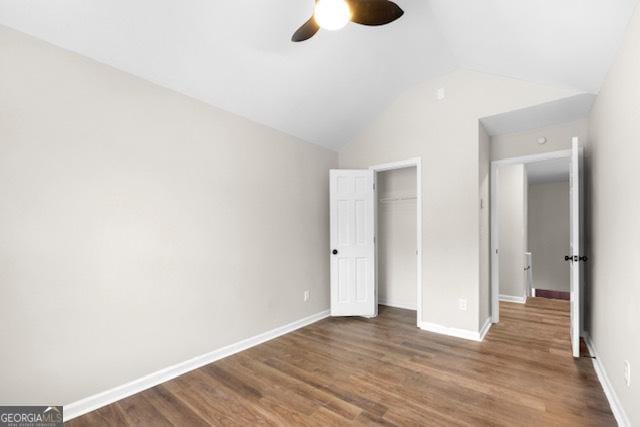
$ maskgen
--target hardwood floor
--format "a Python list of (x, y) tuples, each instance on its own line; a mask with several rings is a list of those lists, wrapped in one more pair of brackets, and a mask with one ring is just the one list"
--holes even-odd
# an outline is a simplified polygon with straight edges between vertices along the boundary
[(472, 426), (481, 425), (512, 426), (603, 426), (616, 424), (589, 358), (572, 359), (570, 352), (568, 302), (531, 297), (526, 305), (501, 302), (501, 322), (493, 327), (481, 344), (418, 330), (415, 326), (415, 312), (381, 306), (377, 319), (330, 318), (202, 368), (71, 421), (70, 426), (93, 425), (304, 425), (319, 426), (360, 424), (381, 425)]

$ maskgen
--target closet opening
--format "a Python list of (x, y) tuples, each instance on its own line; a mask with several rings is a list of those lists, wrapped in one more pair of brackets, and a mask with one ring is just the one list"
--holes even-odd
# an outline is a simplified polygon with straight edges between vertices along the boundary
[(398, 316), (414, 317), (419, 327), (421, 320), (421, 225), (420, 166), (419, 159), (371, 167), (375, 174), (376, 213), (375, 236), (376, 260), (376, 293), (380, 313)]

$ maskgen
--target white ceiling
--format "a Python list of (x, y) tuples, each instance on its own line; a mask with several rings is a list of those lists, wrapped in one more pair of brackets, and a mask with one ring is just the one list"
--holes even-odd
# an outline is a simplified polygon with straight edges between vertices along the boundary
[(501, 135), (537, 129), (551, 125), (565, 123), (588, 117), (591, 108), (595, 100), (596, 96), (591, 94), (581, 94), (521, 109), (511, 111), (492, 116), (486, 117), (481, 119), (487, 133), (491, 136)]
[(568, 156), (563, 158), (553, 159), (532, 163), (526, 163), (526, 170), (529, 184), (535, 184), (555, 182), (568, 181), (569, 179), (569, 170), (570, 160)]
[(0, 0), (0, 23), (178, 91), (306, 140), (336, 149), (345, 144), (401, 91), (417, 83), (458, 68), (467, 68), (592, 92), (598, 90), (622, 37), (636, 0), (526, 0), (396, 0), (406, 13), (401, 19), (387, 26), (370, 28), (353, 24), (338, 32), (322, 31), (306, 43), (290, 43), (291, 33), (312, 14), (313, 0)]
[(594, 93), (598, 91), (619, 46), (637, 0), (431, 0), (432, 6), (443, 33), (459, 65), (465, 68), (519, 78), (530, 81), (568, 87)]

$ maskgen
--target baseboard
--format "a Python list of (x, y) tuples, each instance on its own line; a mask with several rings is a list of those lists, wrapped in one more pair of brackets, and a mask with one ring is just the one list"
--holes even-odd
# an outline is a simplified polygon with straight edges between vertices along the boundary
[(190, 371), (260, 344), (330, 316), (330, 311), (326, 310), (315, 314), (249, 338), (179, 363), (162, 369), (130, 382), (69, 404), (64, 405), (64, 422), (84, 414), (170, 380)]
[(400, 303), (379, 298), (378, 300), (378, 304), (391, 307), (415, 311), (417, 308), (416, 309), (416, 304), (408, 304)]
[(479, 332), (479, 341), (483, 341), (486, 335), (490, 329), (492, 325), (492, 319), (490, 315), (485, 321)]
[(448, 327), (434, 323), (428, 322), (423, 322), (420, 324), (420, 328), (427, 331), (450, 336), (475, 341), (482, 341), (484, 337), (492, 325), (490, 316), (483, 326), (480, 331), (473, 331), (464, 329)]
[(518, 296), (502, 295), (503, 294), (499, 295), (499, 300), (501, 301), (525, 304), (527, 298), (524, 296)]
[(539, 289), (535, 289), (534, 297), (538, 297), (552, 299), (556, 299), (570, 301), (570, 292), (553, 290)]
[(592, 360), (595, 371), (605, 394), (609, 402), (612, 411), (615, 417), (617, 422), (620, 427), (630, 427), (631, 424), (618, 398), (616, 393), (609, 380), (605, 369), (597, 353), (597, 351), (591, 338), (588, 334), (585, 334), (584, 339), (590, 354), (593, 358)]

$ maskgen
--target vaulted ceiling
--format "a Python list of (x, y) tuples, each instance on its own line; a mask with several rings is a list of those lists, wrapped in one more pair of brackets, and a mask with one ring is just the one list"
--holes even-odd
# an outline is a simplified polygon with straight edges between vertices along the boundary
[(331, 148), (341, 148), (401, 91), (417, 83), (460, 67), (597, 93), (613, 58), (637, 0), (395, 0), (406, 12), (401, 19), (387, 26), (370, 28), (351, 24), (337, 32), (323, 31), (304, 43), (290, 43), (291, 33), (312, 14), (313, 0), (0, 0), (0, 23), (167, 87), (309, 141)]

